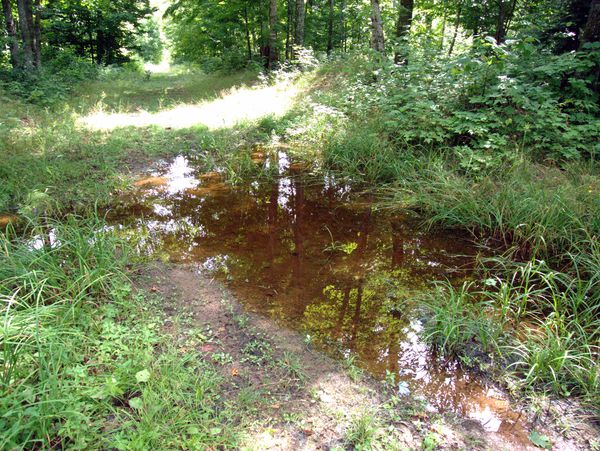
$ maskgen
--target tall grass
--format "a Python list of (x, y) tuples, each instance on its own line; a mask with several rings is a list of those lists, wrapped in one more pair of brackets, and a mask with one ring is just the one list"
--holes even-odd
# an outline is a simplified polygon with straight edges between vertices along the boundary
[[(160, 318), (141, 294), (133, 291), (124, 271), (128, 251), (118, 238), (105, 231), (102, 221), (94, 217), (84, 219), (68, 216), (62, 222), (50, 219), (30, 223), (18, 233), (11, 229), (0, 233), (0, 314), (2, 319), (0, 333), (0, 449), (61, 448), (103, 448), (116, 445), (125, 448), (172, 448), (184, 443), (191, 448), (218, 445), (230, 445), (235, 439), (236, 414), (221, 404), (219, 393), (220, 376), (192, 353), (184, 360), (157, 328)], [(157, 346), (163, 350), (156, 356)]]
[(578, 395), (600, 409), (600, 384), (598, 358), (600, 350), (600, 287), (597, 274), (584, 278), (564, 272), (552, 271), (545, 262), (537, 260), (524, 263), (515, 263), (497, 257), (494, 264), (505, 267), (499, 276), (488, 278), (485, 285), (466, 284), (458, 290), (447, 283), (432, 296), (427, 304), (430, 312), (429, 319), (425, 325), (425, 338), (444, 353), (467, 357), (473, 352), (469, 345), (474, 344), (505, 366), (504, 376), (511, 379), (513, 387), (545, 389), (563, 395)]
[[(64, 224), (51, 221), (45, 226), (29, 223), (23, 236), (10, 229), (0, 235), (0, 295), (2, 319), (0, 380), (2, 392), (2, 433), (0, 447), (60, 445), (59, 425), (64, 422), (81, 421), (81, 413), (77, 412), (78, 400), (70, 391), (74, 381), (65, 374), (75, 365), (81, 364), (84, 356), (79, 354), (89, 347), (88, 338), (78, 323), (86, 318), (86, 314), (106, 298), (112, 290), (126, 281), (121, 270), (122, 263), (117, 257), (116, 241), (108, 235), (93, 233), (100, 228), (95, 220), (81, 221), (71, 218)], [(53, 247), (47, 247), (41, 237), (52, 231)]]

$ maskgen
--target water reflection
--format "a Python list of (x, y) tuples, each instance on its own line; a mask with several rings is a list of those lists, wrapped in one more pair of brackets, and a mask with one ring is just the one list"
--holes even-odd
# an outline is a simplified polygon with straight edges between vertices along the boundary
[(456, 366), (442, 368), (421, 340), (422, 314), (417, 296), (434, 280), (445, 278), (458, 282), (468, 276), (475, 251), (460, 235), (428, 233), (406, 218), (390, 216), (374, 211), (369, 200), (354, 194), (351, 187), (338, 184), (332, 176), (319, 183), (307, 183), (290, 168), (294, 165), (282, 151), (278, 156), (259, 163), (279, 168), (281, 177), (274, 181), (256, 181), (231, 188), (215, 173), (201, 174), (182, 156), (162, 166), (146, 179), (160, 182), (138, 183), (138, 191), (114, 210), (112, 220), (135, 238), (140, 252), (165, 252), (172, 261), (197, 262), (201, 271), (210, 272), (227, 282), (249, 309), (267, 315), (309, 334), (328, 351), (340, 355), (356, 354), (361, 364), (376, 376), (384, 377), (388, 371), (396, 375), (407, 391), (423, 397), (437, 410), (450, 410), (478, 420), (490, 431), (510, 427), (517, 417), (502, 397)]

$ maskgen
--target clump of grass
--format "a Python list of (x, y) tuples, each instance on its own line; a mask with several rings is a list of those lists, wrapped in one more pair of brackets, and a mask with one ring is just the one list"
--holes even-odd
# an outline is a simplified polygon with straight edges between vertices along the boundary
[(576, 395), (596, 406), (600, 406), (598, 365), (600, 314), (599, 288), (597, 275), (587, 278), (549, 269), (542, 260), (523, 263), (509, 263), (504, 259), (495, 259), (504, 266), (505, 277), (489, 278), (483, 288), (478, 288), (473, 282), (457, 289), (446, 283), (427, 303), (432, 314), (425, 326), (425, 338), (444, 353), (470, 357), (473, 345), (504, 365), (504, 372), (513, 387), (541, 389), (563, 395)]
[(363, 412), (353, 418), (345, 434), (345, 438), (346, 444), (358, 450), (371, 449), (371, 446), (376, 436), (379, 427), (377, 418), (372, 414), (368, 412)]
[(438, 284), (435, 291), (429, 294), (425, 305), (429, 313), (429, 318), (425, 325), (423, 333), (425, 340), (440, 351), (443, 355), (465, 356), (470, 352), (473, 345), (487, 353), (494, 349), (502, 332), (502, 324), (494, 315), (494, 311), (489, 301), (478, 297), (473, 293), (474, 282), (467, 282), (457, 288), (448, 282)]
[(413, 200), (415, 204), (431, 215), (429, 222), (452, 227), (462, 227), (493, 238), (505, 248), (513, 247), (514, 254), (519, 257), (554, 255), (564, 252), (578, 238), (582, 236), (581, 232), (587, 230), (593, 235), (600, 230), (593, 198), (593, 177), (580, 177), (574, 172), (563, 172), (549, 168), (543, 169), (524, 163), (520, 163), (513, 167), (505, 169), (500, 177), (490, 175), (479, 180), (453, 175), (415, 182), (413, 190), (416, 194)]

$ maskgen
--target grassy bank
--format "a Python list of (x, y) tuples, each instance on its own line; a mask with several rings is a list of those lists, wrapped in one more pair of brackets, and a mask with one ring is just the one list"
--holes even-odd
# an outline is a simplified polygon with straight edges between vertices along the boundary
[[(61, 222), (32, 223), (18, 236), (10, 229), (0, 235), (0, 295), (3, 320), (0, 381), (0, 446), (5, 449), (38, 448), (82, 448), (165, 449), (181, 446), (183, 440), (191, 447), (228, 445), (236, 437), (232, 424), (240, 418), (221, 402), (221, 376), (192, 351), (181, 354), (173, 345), (172, 339), (161, 332), (162, 319), (159, 308), (150, 294), (133, 290), (125, 271), (130, 258), (125, 245), (108, 232), (102, 232), (102, 222), (92, 217), (88, 219), (69, 218)], [(44, 246), (44, 238), (51, 229), (51, 247)]]

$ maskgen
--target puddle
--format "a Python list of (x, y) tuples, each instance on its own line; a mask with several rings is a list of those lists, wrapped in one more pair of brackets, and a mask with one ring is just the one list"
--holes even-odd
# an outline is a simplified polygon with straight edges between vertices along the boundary
[(140, 252), (165, 254), (173, 262), (196, 262), (200, 271), (211, 274), (228, 284), (248, 310), (260, 313), (303, 332), (327, 352), (340, 357), (354, 355), (361, 366), (382, 380), (391, 372), (400, 384), (401, 392), (424, 398), (431, 410), (454, 412), (479, 421), (486, 430), (501, 433), (514, 441), (528, 443), (517, 413), (511, 410), (503, 394), (455, 366), (441, 368), (438, 359), (431, 355), (419, 336), (423, 314), (416, 298), (436, 280), (447, 278), (457, 283), (468, 277), (477, 251), (463, 236), (451, 233), (429, 233), (409, 219), (374, 211), (369, 200), (355, 193), (352, 188), (328, 176), (319, 183), (308, 183), (297, 176), (300, 169), (281, 152), (275, 161), (256, 156), (256, 160), (280, 169), (281, 177), (275, 181), (256, 181), (234, 187), (224, 184), (217, 173), (200, 173), (189, 160), (181, 156), (165, 164), (137, 183), (136, 191), (112, 211), (111, 221), (136, 238)]
[(16, 223), (19, 219), (18, 216), (11, 214), (4, 214), (0, 213), (0, 229), (3, 229), (12, 224)]

